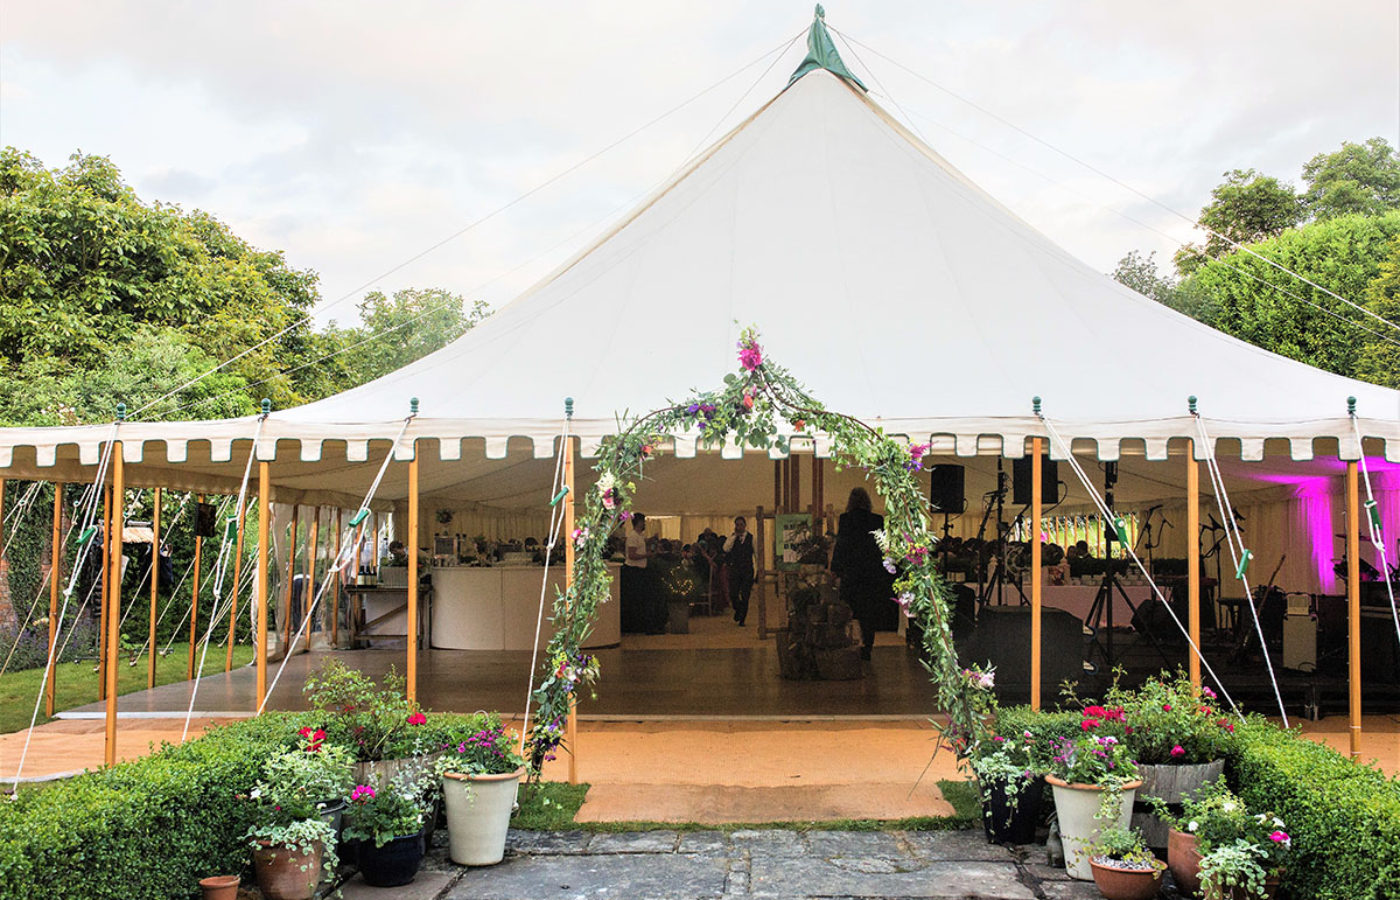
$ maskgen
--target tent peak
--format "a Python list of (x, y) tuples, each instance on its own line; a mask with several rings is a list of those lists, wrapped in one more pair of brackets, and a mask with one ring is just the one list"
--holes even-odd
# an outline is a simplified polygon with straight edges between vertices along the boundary
[(824, 21), (825, 11), (821, 4), (816, 4), (813, 22), (809, 30), (807, 41), (808, 52), (789, 80), (789, 86), (808, 73), (818, 69), (825, 69), (855, 85), (863, 91), (869, 92), (864, 84), (846, 67), (837, 50)]

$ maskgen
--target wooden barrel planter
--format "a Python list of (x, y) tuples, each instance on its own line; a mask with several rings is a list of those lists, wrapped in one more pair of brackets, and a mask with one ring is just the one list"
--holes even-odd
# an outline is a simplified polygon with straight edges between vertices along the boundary
[(1146, 800), (1153, 797), (1159, 798), (1175, 814), (1180, 814), (1183, 798), (1196, 794), (1204, 785), (1216, 781), (1223, 773), (1224, 760), (1215, 760), (1204, 764), (1172, 764), (1158, 765), (1140, 764), (1139, 769), (1142, 786), (1137, 793), (1132, 816), (1132, 826), (1142, 834), (1145, 844), (1155, 850), (1164, 850), (1168, 844), (1169, 824), (1158, 818)]

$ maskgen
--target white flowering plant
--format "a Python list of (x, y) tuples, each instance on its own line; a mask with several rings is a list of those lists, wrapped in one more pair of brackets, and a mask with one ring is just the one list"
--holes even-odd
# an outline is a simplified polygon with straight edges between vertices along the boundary
[(1291, 849), (1292, 839), (1283, 820), (1272, 812), (1251, 812), (1241, 799), (1232, 792), (1222, 779), (1206, 785), (1193, 796), (1183, 800), (1181, 816), (1174, 815), (1159, 801), (1152, 801), (1156, 812), (1178, 830), (1196, 836), (1201, 853), (1206, 856), (1219, 849), (1234, 847), (1240, 841), (1256, 849), (1250, 852), (1264, 873), (1271, 874), (1282, 868)]

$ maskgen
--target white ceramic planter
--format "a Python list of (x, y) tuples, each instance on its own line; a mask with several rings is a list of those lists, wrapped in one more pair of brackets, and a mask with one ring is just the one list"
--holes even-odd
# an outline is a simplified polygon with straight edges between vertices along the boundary
[(1098, 785), (1069, 784), (1053, 776), (1047, 776), (1047, 782), (1051, 785), (1063, 844), (1067, 872), (1072, 879), (1093, 880), (1093, 874), (1088, 849), (1098, 838), (1102, 828), (1115, 823), (1125, 829), (1129, 826), (1135, 793), (1141, 781), (1130, 782), (1121, 792), (1117, 815), (1104, 820), (1097, 819), (1102, 803), (1104, 789)]
[(515, 804), (519, 782), (525, 772), (524, 767), (512, 773), (491, 775), (469, 775), (446, 772), (443, 781), (443, 793), (446, 810), (451, 860), (459, 865), (480, 866), (497, 864), (502, 860), (510, 818)]

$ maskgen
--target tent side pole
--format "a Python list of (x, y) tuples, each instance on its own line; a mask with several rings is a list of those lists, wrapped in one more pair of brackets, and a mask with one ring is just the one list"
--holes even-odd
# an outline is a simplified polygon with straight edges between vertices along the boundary
[(1032, 709), (1039, 710), (1041, 706), (1042, 642), (1042, 536), (1041, 532), (1042, 506), (1042, 437), (1033, 437), (1032, 442), (1031, 483), (1031, 519), (1032, 523), (1031, 544), (1031, 644), (1030, 701)]
[(307, 580), (303, 590), (303, 603), (305, 611), (307, 648), (310, 649), (312, 628), (311, 619), (313, 613), (312, 602), (316, 593), (317, 559), (319, 547), (319, 524), (321, 516), (321, 506), (315, 507), (308, 537), (306, 566)]
[(782, 460), (774, 460), (774, 511), (781, 510), (782, 500)]
[[(196, 527), (193, 567), (192, 596), (190, 620), (190, 630), (187, 671), (187, 680), (194, 678), (195, 658), (195, 651), (197, 642), (197, 627), (198, 605), (200, 590), (202, 551), (203, 537)], [(199, 494), (198, 503), (202, 506), (205, 502), (205, 495)]]
[(106, 700), (106, 684), (108, 617), (110, 593), (108, 585), (110, 569), (110, 556), (112, 537), (112, 494), (110, 486), (102, 485), (94, 488), (102, 490), (103, 497), (102, 560), (99, 576), (100, 607), (99, 614), (99, 629), (98, 700)]
[[(331, 645), (332, 649), (338, 649), (338, 626), (340, 598), (343, 587), (343, 570), (338, 564), (335, 575), (334, 592), (332, 598)], [(337, 506), (335, 517), (335, 542), (342, 540), (342, 510)], [(356, 571), (358, 572), (359, 552), (358, 542), (354, 545)]]
[[(54, 656), (58, 627), (58, 612), (59, 582), (62, 576), (63, 547), (61, 534), (62, 518), (62, 505), (65, 487), (63, 483), (54, 482), (54, 496), (50, 574), (50, 592), (47, 657), (49, 661), (45, 684), (45, 715), (52, 718), (55, 710), (55, 694), (56, 660)], [(0, 511), (0, 521), (4, 514)]]
[(159, 584), (160, 530), (162, 490), (159, 486), (154, 491), (150, 572), (150, 593), (149, 600), (150, 610), (148, 626), (148, 689), (155, 688), (156, 672), (156, 626)]
[(110, 572), (108, 582), (110, 597), (107, 616), (106, 695), (104, 756), (105, 766), (110, 767), (116, 764), (117, 689), (117, 657), (120, 640), (120, 611), (122, 572), (122, 526), (125, 491), (123, 450), (121, 441), (116, 441), (112, 456), (113, 485), (112, 492), (113, 504), (111, 509), (113, 525), (107, 543), (110, 548)]
[(257, 614), (256, 661), (256, 701), (259, 708), (263, 708), (267, 693), (267, 684), (269, 601), (269, 579), (268, 575), (270, 524), (270, 464), (260, 460), (258, 498), (259, 508), (256, 589), (258, 607)]
[(417, 440), (413, 441), (408, 474), (408, 537), (407, 635), (406, 688), (407, 700), (411, 703), (416, 703), (417, 693), (417, 674), (419, 579), (418, 547), (419, 539), (419, 456)]
[[(563, 475), (565, 492), (563, 514), (564, 518), (563, 531), (565, 538), (566, 592), (574, 585), (576, 552), (572, 536), (575, 526), (576, 510), (574, 497), (575, 479), (574, 440), (568, 436), (564, 450)], [(577, 735), (577, 692), (570, 692), (570, 711), (567, 722), (566, 738), (569, 754), (568, 778), (570, 784), (578, 784), (577, 759), (578, 754)]]
[[(238, 508), (236, 518), (236, 543), (231, 604), (229, 618), (228, 641), (226, 656), (225, 672), (231, 672), (236, 638), (236, 625), (244, 546), (246, 515), (246, 505), (241, 494), (238, 498)], [(256, 448), (251, 448), (250, 453), (256, 452)]]
[(285, 605), (283, 627), (285, 638), (282, 656), (284, 660), (291, 655), (293, 635), (292, 623), (294, 618), (292, 603), (295, 585), (297, 548), (299, 529), (299, 504), (293, 504), (288, 548), (287, 583), (285, 594)]
[[(765, 576), (765, 527), (763, 507), (759, 506), (755, 512), (755, 585), (758, 596), (758, 640), (766, 640), (768, 635), (767, 620)], [(775, 541), (777, 538), (777, 532), (775, 527)]]
[[(1188, 627), (1190, 639), (1196, 648), (1200, 648), (1201, 609), (1200, 556), (1200, 498), (1199, 465), (1195, 458), (1194, 441), (1189, 441), (1187, 449), (1187, 525)], [(1201, 660), (1198, 652), (1193, 651), (1189, 654), (1188, 669), (1191, 684), (1197, 688), (1201, 686)]]
[(1349, 461), (1346, 466), (1347, 514), (1348, 608), (1349, 612), (1348, 633), (1350, 738), (1350, 756), (1359, 762), (1361, 753), (1361, 684), (1360, 651), (1360, 552), (1358, 465), (1356, 461)]

